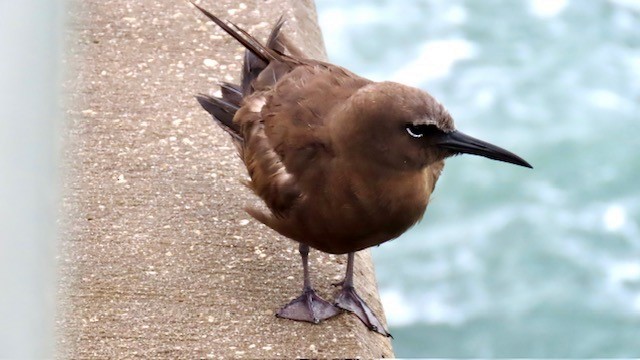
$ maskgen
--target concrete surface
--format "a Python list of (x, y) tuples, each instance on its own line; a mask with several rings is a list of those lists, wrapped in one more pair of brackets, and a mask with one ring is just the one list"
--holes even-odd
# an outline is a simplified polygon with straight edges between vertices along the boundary
[[(60, 273), (58, 328), (58, 358), (194, 358), (393, 357), (389, 339), (367, 330), (354, 315), (344, 314), (319, 325), (276, 319), (275, 311), (300, 293), (302, 272), (296, 244), (257, 223), (242, 211), (243, 206), (259, 202), (238, 181), (247, 176), (226, 134), (214, 125), (192, 96), (198, 92), (216, 91), (215, 80), (238, 81), (242, 47), (206, 21), (187, 1), (162, 1), (88, 0), (74, 4), (69, 19), (67, 62), (69, 67), (66, 143), (63, 154), (67, 172), (64, 183), (62, 248), (59, 255)], [(311, 0), (222, 1), (200, 1), (201, 5), (241, 25), (263, 41), (276, 18), (285, 10), (288, 20), (285, 31), (293, 34), (294, 41), (316, 58), (325, 56)], [(312, 277), (320, 294), (330, 300), (336, 291), (329, 283), (342, 279), (346, 256), (332, 256), (311, 252)], [(361, 294), (383, 319), (370, 257), (366, 251), (357, 258), (356, 284)]]

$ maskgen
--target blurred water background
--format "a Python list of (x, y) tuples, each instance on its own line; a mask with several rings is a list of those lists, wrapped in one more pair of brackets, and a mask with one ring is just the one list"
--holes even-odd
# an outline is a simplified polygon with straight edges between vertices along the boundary
[(330, 60), (375, 80), (393, 80), (426, 89), (451, 111), (460, 130), (516, 152), (534, 165), (534, 171), (473, 156), (460, 156), (448, 161), (424, 220), (405, 235), (374, 250), (379, 285), (398, 357), (640, 357), (640, 129), (640, 0), (602, 0), (439, 0), (316, 0)]

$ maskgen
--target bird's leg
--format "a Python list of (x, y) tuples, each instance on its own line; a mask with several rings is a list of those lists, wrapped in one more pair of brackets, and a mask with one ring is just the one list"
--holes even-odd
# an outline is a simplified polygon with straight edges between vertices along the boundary
[(348, 254), (347, 268), (344, 280), (336, 285), (341, 285), (342, 287), (335, 300), (336, 306), (340, 308), (351, 312), (355, 314), (370, 330), (375, 331), (387, 337), (391, 337), (390, 333), (386, 330), (370, 308), (360, 296), (356, 292), (353, 285), (353, 277), (354, 257), (355, 253), (352, 252)]
[(337, 315), (341, 312), (337, 307), (318, 296), (312, 287), (309, 274), (308, 261), (309, 246), (300, 243), (299, 250), (302, 261), (304, 278), (304, 282), (302, 295), (293, 300), (278, 311), (276, 315), (278, 317), (299, 321), (305, 321), (313, 323), (317, 323)]

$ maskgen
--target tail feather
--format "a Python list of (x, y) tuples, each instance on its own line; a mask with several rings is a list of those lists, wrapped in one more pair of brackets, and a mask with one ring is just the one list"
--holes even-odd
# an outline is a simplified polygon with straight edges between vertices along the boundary
[[(252, 85), (254, 81), (259, 75), (270, 63), (261, 58), (248, 48), (245, 52), (244, 63), (241, 85), (244, 96), (251, 94), (254, 90)], [(275, 52), (280, 54), (284, 53), (284, 47), (281, 41), (280, 31), (285, 21), (283, 16), (281, 16), (272, 30), (267, 42), (267, 48)]]
[(234, 139), (234, 140), (242, 142), (243, 140), (239, 126), (233, 122), (233, 118), (240, 106), (228, 102), (223, 99), (209, 96), (207, 95), (201, 94), (195, 97), (202, 107), (211, 114), (221, 128), (231, 135)]
[(242, 90), (240, 86), (231, 83), (225, 82), (221, 82), (219, 85), (221, 90), (222, 98), (228, 102), (239, 107), (243, 98)]
[(274, 26), (267, 41), (267, 47), (271, 49), (280, 54), (283, 54), (285, 50), (285, 46), (281, 43), (281, 35), (280, 31), (285, 22), (284, 15), (281, 15)]
[(235, 114), (242, 105), (243, 98), (254, 92), (253, 84), (258, 77), (272, 62), (276, 61), (277, 65), (270, 68), (273, 76), (273, 84), (283, 74), (287, 71), (278, 60), (288, 57), (284, 54), (287, 49), (291, 54), (298, 55), (302, 53), (280, 32), (285, 21), (281, 15), (272, 30), (265, 46), (244, 30), (232, 23), (223, 21), (191, 1), (196, 8), (246, 48), (243, 68), (241, 85), (232, 84), (227, 82), (220, 82), (221, 97), (213, 97), (202, 94), (195, 97), (202, 107), (211, 114), (220, 127), (232, 136), (237, 145), (242, 144), (244, 140), (239, 126), (232, 121)]
[(276, 54), (274, 54), (272, 50), (264, 46), (248, 33), (233, 23), (229, 22), (235, 29), (235, 30), (226, 23), (203, 8), (191, 1), (192, 4), (211, 20), (219, 26), (226, 32), (240, 43), (247, 49), (251, 51), (252, 53), (263, 61), (267, 63), (275, 59)]
[(280, 55), (285, 54), (286, 50), (290, 56), (301, 58), (305, 58), (305, 55), (296, 45), (295, 46), (285, 34), (281, 33), (281, 29), (285, 22), (284, 15), (281, 15), (274, 26), (268, 39), (267, 43), (267, 47), (273, 50)]

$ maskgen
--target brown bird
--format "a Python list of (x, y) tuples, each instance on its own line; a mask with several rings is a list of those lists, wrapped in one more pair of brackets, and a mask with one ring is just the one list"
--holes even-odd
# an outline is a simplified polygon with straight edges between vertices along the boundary
[[(391, 82), (373, 82), (336, 65), (306, 58), (280, 31), (283, 24), (282, 18), (276, 23), (265, 46), (233, 23), (226, 23), (194, 3), (198, 9), (246, 48), (241, 85), (221, 83), (221, 97), (196, 96), (200, 104), (232, 138), (250, 176), (247, 186), (264, 201), (269, 211), (247, 209), (249, 214), (275, 231), (298, 242), (304, 273), (303, 293), (277, 312), (278, 317), (316, 323), (339, 314), (341, 309), (355, 313), (365, 325), (385, 336), (390, 335), (368, 306), (355, 291), (353, 284), (354, 252), (397, 238), (423, 216), (446, 158), (463, 153), (472, 154), (531, 168), (530, 164), (511, 152), (457, 131), (449, 113), (437, 100), (423, 90)], [(319, 298), (311, 285), (308, 264), (309, 247), (328, 253), (348, 255), (347, 270), (334, 304)]]

